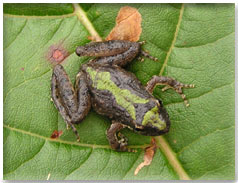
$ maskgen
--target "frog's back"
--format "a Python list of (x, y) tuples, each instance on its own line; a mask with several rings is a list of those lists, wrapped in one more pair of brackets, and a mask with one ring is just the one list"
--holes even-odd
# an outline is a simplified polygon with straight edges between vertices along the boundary
[(131, 73), (124, 70), (117, 66), (106, 66), (92, 65), (88, 64), (81, 69), (86, 73), (88, 86), (89, 86), (92, 98), (92, 105), (96, 111), (100, 114), (108, 116), (113, 119), (115, 119), (126, 125), (131, 126), (132, 123), (136, 123), (140, 124), (143, 119), (143, 114), (155, 105), (155, 101), (154, 101), (149, 93), (135, 76), (135, 75)]

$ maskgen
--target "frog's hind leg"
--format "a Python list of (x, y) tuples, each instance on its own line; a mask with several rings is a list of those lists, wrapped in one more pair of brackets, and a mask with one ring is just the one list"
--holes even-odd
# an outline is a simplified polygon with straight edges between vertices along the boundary
[[(136, 42), (132, 42), (124, 41), (128, 45), (129, 45), (127, 49), (124, 52), (109, 56), (105, 56), (94, 59), (90, 61), (90, 63), (97, 64), (106, 65), (104, 64), (111, 65), (117, 65), (122, 67), (126, 65), (134, 59), (140, 52), (140, 43)], [(121, 44), (122, 47), (124, 47), (123, 44)], [(124, 43), (123, 42), (123, 41), (120, 42)]]
[[(117, 132), (119, 132), (122, 129), (125, 127), (119, 122), (113, 121), (113, 123), (111, 125), (108, 129), (106, 135), (107, 133), (107, 138), (112, 148), (113, 149), (119, 151), (128, 151), (127, 145), (127, 141), (125, 137), (121, 134)], [(118, 136), (120, 137), (120, 140), (118, 140)], [(118, 135), (116, 134), (118, 133)]]
[(146, 90), (152, 93), (155, 86), (158, 85), (167, 85), (161, 90), (164, 91), (170, 88), (174, 89), (177, 93), (181, 95), (182, 99), (183, 99), (186, 106), (189, 106), (188, 102), (185, 95), (183, 94), (182, 89), (183, 88), (194, 88), (194, 85), (192, 84), (184, 84), (177, 81), (172, 78), (164, 76), (155, 76), (157, 75), (153, 76), (151, 80), (147, 82)]
[(134, 43), (135, 42), (132, 42), (124, 40), (108, 40), (110, 41), (96, 42), (91, 42), (83, 46), (78, 46), (76, 49), (76, 54), (79, 56), (87, 56), (102, 57), (106, 57), (115, 55), (120, 54), (128, 50)]
[(58, 86), (55, 74), (53, 73), (52, 77), (51, 88), (51, 93), (52, 99), (56, 107), (60, 113), (66, 123), (67, 126), (70, 126), (77, 137), (78, 142), (80, 139), (77, 129), (75, 127), (71, 122), (71, 120), (67, 113), (66, 109), (63, 107), (62, 102), (59, 96), (58, 87)]
[(85, 75), (81, 72), (79, 72), (76, 77), (75, 88), (76, 96), (78, 104), (78, 109), (76, 113), (72, 114), (72, 123), (76, 123), (77, 124), (81, 122), (87, 115), (90, 110), (91, 106), (91, 98), (90, 96), (88, 87), (87, 87)]

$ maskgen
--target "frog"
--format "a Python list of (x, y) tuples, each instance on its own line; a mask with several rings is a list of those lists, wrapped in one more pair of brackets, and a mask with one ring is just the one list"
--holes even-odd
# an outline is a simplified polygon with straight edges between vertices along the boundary
[(51, 96), (56, 107), (61, 115), (67, 126), (71, 127), (76, 136), (78, 141), (80, 141), (80, 137), (75, 125), (80, 123), (87, 115), (92, 107), (98, 114), (108, 117), (112, 122), (110, 126), (106, 131), (107, 138), (112, 149), (118, 151), (131, 151), (128, 147), (128, 140), (120, 131), (124, 128), (128, 128), (133, 131), (142, 135), (149, 136), (159, 136), (168, 133), (170, 128), (170, 118), (161, 100), (153, 96), (153, 91), (156, 85), (165, 85), (162, 91), (172, 88), (182, 97), (186, 106), (189, 105), (185, 95), (183, 93), (182, 88), (194, 88), (193, 84), (184, 84), (170, 77), (154, 75), (145, 86), (140, 82), (134, 74), (126, 70), (125, 66), (133, 60), (142, 56), (147, 57), (155, 61), (159, 60), (152, 56), (147, 52), (141, 49), (144, 42), (132, 42), (124, 40), (109, 40), (111, 41), (93, 42), (89, 43), (83, 46), (78, 46), (75, 53), (79, 56), (85, 56), (94, 57), (89, 61), (82, 65), (76, 77), (75, 85), (70, 81), (69, 77), (64, 68), (61, 64), (57, 64), (53, 69), (51, 84)]

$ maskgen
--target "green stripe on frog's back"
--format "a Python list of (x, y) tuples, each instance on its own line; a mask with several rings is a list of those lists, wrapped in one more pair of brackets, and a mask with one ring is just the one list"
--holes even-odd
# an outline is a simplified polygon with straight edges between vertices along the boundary
[(138, 103), (144, 104), (150, 101), (147, 99), (142, 98), (136, 95), (131, 93), (129, 90), (120, 88), (111, 80), (111, 76), (109, 72), (98, 72), (92, 68), (88, 66), (87, 71), (87, 72), (90, 76), (93, 83), (93, 87), (94, 87), (99, 90), (107, 90), (111, 92), (115, 98), (118, 105), (122, 106), (125, 110), (126, 109), (132, 118), (132, 119), (136, 120), (136, 113), (135, 108), (133, 104)]

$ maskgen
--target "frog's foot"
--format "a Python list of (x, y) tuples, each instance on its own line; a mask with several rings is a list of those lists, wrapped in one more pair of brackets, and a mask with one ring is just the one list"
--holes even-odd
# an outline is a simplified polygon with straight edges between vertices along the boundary
[(144, 58), (139, 56), (138, 59), (141, 63), (142, 62), (144, 61)]
[[(107, 137), (112, 149), (116, 150), (117, 151), (128, 151), (127, 144), (128, 141), (126, 137), (119, 132), (117, 136), (117, 132), (124, 128), (124, 127), (121, 123), (113, 121), (113, 122), (110, 127), (107, 131)], [(119, 141), (118, 139), (119, 137)]]
[(142, 45), (146, 43), (145, 39), (144, 41), (140, 41), (139, 44)]
[(67, 122), (67, 126), (70, 126), (72, 129), (77, 138), (77, 141), (80, 142), (80, 137), (77, 130), (74, 125), (70, 122)]
[[(141, 55), (150, 59), (154, 61), (158, 61), (158, 58), (151, 56), (149, 52), (144, 50), (145, 51), (141, 50), (140, 53)], [(143, 41), (139, 42), (140, 45), (144, 45), (146, 42), (147, 41)], [(141, 57), (138, 57), (138, 59), (142, 62), (145, 60)]]
[(152, 93), (155, 86), (158, 85), (167, 85), (161, 90), (164, 91), (171, 88), (175, 90), (182, 98), (183, 99), (186, 106), (187, 108), (189, 105), (185, 95), (183, 93), (182, 88), (193, 88), (195, 87), (194, 84), (184, 84), (177, 81), (172, 78), (163, 76), (155, 76), (157, 75), (153, 76), (151, 80), (147, 82), (146, 90)]
[(128, 144), (128, 138), (127, 140), (126, 136), (119, 132), (117, 135), (118, 139), (119, 139), (118, 142), (120, 145), (121, 146), (127, 146)]
[[(180, 84), (173, 87), (171, 88), (174, 89), (179, 95), (180, 93), (180, 95), (184, 101), (186, 107), (190, 106), (189, 105), (188, 100), (186, 98), (185, 94), (183, 94), (182, 88), (194, 88), (194, 85), (193, 84), (189, 85), (181, 83), (178, 83)], [(166, 87), (161, 90), (164, 91), (165, 91)]]
[(154, 61), (158, 61), (158, 58), (151, 56), (148, 51), (145, 51), (141, 50), (141, 55), (150, 59)]

